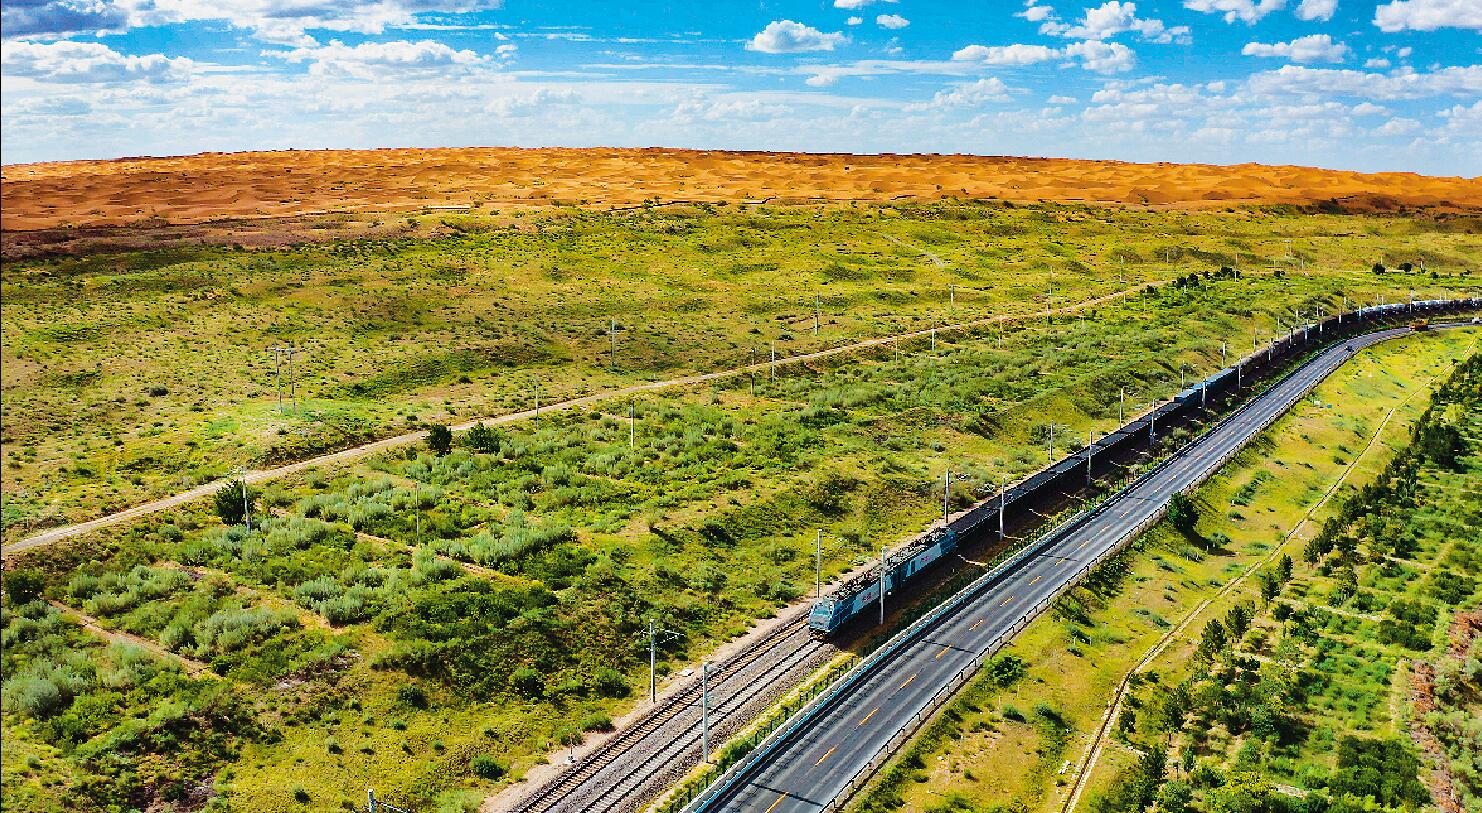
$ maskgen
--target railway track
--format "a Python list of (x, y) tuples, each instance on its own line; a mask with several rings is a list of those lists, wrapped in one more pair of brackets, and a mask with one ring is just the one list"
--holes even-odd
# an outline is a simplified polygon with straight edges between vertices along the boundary
[[(602, 745), (527, 795), (510, 813), (628, 813), (639, 809), (699, 760), (701, 747), (700, 690), (698, 677), (691, 684), (655, 705), (649, 712), (605, 741)], [(803, 620), (783, 625), (716, 666), (710, 673), (710, 724), (712, 744), (719, 744), (751, 720), (769, 703), (787, 692), (836, 651), (835, 647), (810, 635)]]

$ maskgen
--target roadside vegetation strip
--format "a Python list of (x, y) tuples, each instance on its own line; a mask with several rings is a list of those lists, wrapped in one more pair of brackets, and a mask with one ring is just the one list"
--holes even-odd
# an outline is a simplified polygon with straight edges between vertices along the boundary
[[(1033, 320), (1033, 316), (1016, 314), (990, 317), (854, 342), (823, 350), (730, 369), (625, 387), (610, 391), (558, 401), (547, 406), (467, 421), (450, 427), (455, 431), (464, 432), (480, 424), (494, 426), (538, 418), (540, 414), (564, 411), (596, 403), (649, 392), (689, 386), (769, 370), (774, 367), (793, 366), (858, 351), (895, 345), (904, 340), (927, 338), (937, 333), (964, 332), (988, 325)], [(233, 481), (224, 477), (167, 498), (147, 502), (98, 519), (47, 531), (20, 540), (5, 547), (5, 552), (17, 552), (132, 520), (208, 496)], [(418, 430), (270, 469), (245, 472), (239, 479), (254, 485), (312, 469), (349, 462), (426, 441), (427, 430)], [(1060, 315), (1076, 313), (1135, 294), (1159, 283), (1146, 283), (1046, 312)]]
[[(1149, 665), (1162, 654), (1168, 645), (1178, 638), (1213, 604), (1224, 599), (1243, 585), (1249, 577), (1272, 563), (1311, 521), (1316, 512), (1325, 507), (1338, 489), (1347, 483), (1354, 470), (1381, 438), (1394, 415), (1421, 394), (1429, 394), (1442, 373), (1438, 373), (1429, 377), (1421, 387), (1413, 391), (1401, 402), (1390, 408), (1363, 447), (1317, 501), (1311, 505), (1285, 536), (1281, 544), (1274, 547), (1260, 560), (1247, 566), (1214, 595), (1206, 599), (1185, 615), (1147, 651), (1143, 657), (1120, 681), (1112, 700), (1103, 714), (1099, 725), (1071, 777), (1071, 786), (1061, 809), (1063, 813), (1075, 813), (1088, 779), (1095, 769), (1107, 738), (1107, 732), (1120, 715), (1133, 674), (1144, 673)], [(1476, 344), (1474, 340), (1464, 351), (1469, 355), (1476, 350)]]
[[(1041, 619), (999, 657), (1028, 670), (1028, 682), (1017, 669), (984, 673), (960, 699), (937, 718), (907, 754), (899, 758), (858, 806), (865, 811), (895, 810), (908, 803), (913, 809), (988, 809), (1019, 799), (1031, 810), (1044, 809), (1047, 792), (1062, 775), (1063, 750), (1075, 728), (1093, 729), (1103, 718), (1101, 705), (1089, 709), (1087, 700), (1112, 694), (1123, 670), (1115, 666), (1123, 652), (1130, 655), (1129, 639), (1155, 643), (1174, 623), (1164, 621), (1165, 607), (1201, 603), (1186, 591), (1226, 573), (1229, 552), (1205, 553), (1166, 525), (1146, 537), (1159, 543), (1152, 553), (1131, 559), (1136, 569), (1073, 591), (1057, 603), (1054, 621)], [(1323, 384), (1324, 389), (1359, 387), (1351, 397), (1371, 398), (1358, 373), (1388, 374), (1384, 371), (1361, 367), (1349, 376)], [(1313, 431), (1317, 461), (1330, 462), (1320, 450), (1341, 447), (1329, 439), (1338, 429)], [(1238, 533), (1236, 539), (1249, 540), (1252, 555), (1260, 559), (1271, 549), (1260, 534)], [(1290, 460), (1259, 445), (1243, 459), (1269, 467), (1273, 457)], [(1241, 483), (1218, 478), (1200, 491), (1234, 495)], [(1313, 412), (1316, 417), (1348, 426), (1346, 417)], [(1410, 343), (1381, 351), (1391, 359)], [(1304, 483), (1312, 476), (1299, 468), (1297, 477)], [(1395, 369), (1403, 370), (1409, 358), (1395, 360)], [(1206, 529), (1202, 539), (1224, 539)], [(1053, 808), (1060, 809), (1062, 797), (1056, 796)], [(1235, 547), (1221, 540), (1215, 546)]]
[[(1401, 688), (1404, 664), (1436, 655), (1449, 621), (1482, 604), (1478, 564), (1482, 562), (1482, 540), (1474, 533), (1482, 507), (1474, 495), (1430, 488), (1439, 478), (1474, 482), (1482, 473), (1482, 457), (1471, 439), (1482, 415), (1482, 356), (1472, 355), (1435, 391), (1430, 406), (1412, 427), (1409, 444), (1399, 449), (1372, 483), (1346, 496), (1305, 546), (1290, 579), (1263, 577), (1260, 603), (1248, 605), (1254, 612), (1207, 623), (1187, 668), (1176, 665), (1166, 680), (1140, 687), (1140, 710), (1129, 722), (1128, 733), (1146, 743), (1168, 743), (1166, 756), (1122, 770), (1105, 795), (1104, 811), (1130, 810), (1146, 798), (1188, 805), (1284, 809), (1282, 787), (1290, 786), (1329, 809), (1412, 810), (1431, 802), (1455, 804), (1441, 785), (1426, 788), (1424, 764), (1411, 741), (1412, 711), (1389, 702)], [(1463, 740), (1449, 757), (1459, 766), (1475, 765), (1476, 743)], [(1330, 611), (1349, 607), (1386, 616), (1378, 623)], [(1279, 669), (1258, 666), (1263, 657), (1278, 663)], [(1432, 562), (1424, 573), (1409, 563)]]

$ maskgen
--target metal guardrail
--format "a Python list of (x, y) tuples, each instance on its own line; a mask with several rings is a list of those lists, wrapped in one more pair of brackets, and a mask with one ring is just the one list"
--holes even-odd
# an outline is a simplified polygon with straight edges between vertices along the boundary
[[(745, 775), (848, 691), (942, 618), (978, 596), (984, 589), (1058, 538), (1075, 530), (1101, 513), (1116, 500), (1110, 498), (1074, 516), (1059, 526), (1046, 532), (895, 635), (795, 714), (793, 721), (778, 728), (741, 760), (718, 777), (712, 786), (683, 808), (683, 813), (698, 813), (730, 789), (739, 777)], [(1163, 517), (1167, 505), (1161, 505), (1147, 518), (1132, 528), (1119, 542), (1082, 567), (1060, 590), (1038, 603), (967, 664), (912, 717), (865, 766), (852, 775), (838, 796), (825, 805), (824, 810), (837, 810), (891, 758), (902, 742), (910, 738), (983, 664), (1065, 591)], [(1257, 395), (1188, 441), (1116, 493), (1125, 494), (1151, 479), (1212, 433), (1253, 409), (1262, 399)], [(1361, 334), (1338, 335), (1336, 328), (1331, 342), (1293, 336), (1271, 343), (1271, 351), (1284, 344), (1281, 355), (1316, 340), (1320, 342), (1312, 358), (1355, 336), (1405, 330), (1398, 327)], [(1326, 373), (1284, 400), (1251, 434), (1262, 432), (1326, 377)], [(1201, 483), (1242, 450), (1244, 443), (1233, 446), (1197, 475), (1191, 485)], [(1430, 308), (1449, 310), (1482, 307), (1482, 299), (1470, 298), (1428, 304)], [(1305, 362), (1286, 373), (1262, 392), (1269, 394), (1302, 373)], [(1226, 370), (1250, 363), (1267, 351), (1256, 351)], [(1345, 315), (1356, 317), (1362, 327), (1368, 308)], [(1373, 314), (1382, 320), (1386, 314)]]

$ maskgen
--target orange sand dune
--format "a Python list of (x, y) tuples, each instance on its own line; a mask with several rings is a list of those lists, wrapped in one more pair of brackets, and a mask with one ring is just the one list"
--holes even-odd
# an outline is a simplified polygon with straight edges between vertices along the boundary
[(402, 210), (451, 205), (503, 207), (564, 203), (597, 207), (630, 206), (646, 201), (843, 200), (933, 199), (955, 197), (1066, 201), (1164, 207), (1211, 207), (1244, 204), (1313, 204), (1333, 202), (1352, 208), (1436, 207), (1482, 208), (1482, 180), (1397, 173), (1368, 174), (1297, 167), (1187, 165), (955, 155), (864, 155), (744, 152), (667, 149), (463, 148), (261, 152), (14, 165), (3, 168), (3, 224), (8, 231), (147, 222), (183, 224), (226, 218), (288, 217), (308, 212)]

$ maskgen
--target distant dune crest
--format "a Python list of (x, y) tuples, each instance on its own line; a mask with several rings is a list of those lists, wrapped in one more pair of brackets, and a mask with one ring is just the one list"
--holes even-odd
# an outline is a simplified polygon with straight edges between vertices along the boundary
[(1482, 180), (1397, 173), (1370, 174), (1288, 166), (1143, 164), (1109, 161), (952, 155), (864, 155), (685, 150), (675, 149), (458, 148), (208, 153), (190, 156), (12, 165), (4, 168), (3, 227), (20, 230), (149, 222), (182, 224), (234, 218), (276, 218), (332, 212), (400, 211), (433, 207), (521, 207), (565, 204), (601, 208), (633, 206), (649, 202), (773, 202), (929, 200), (959, 198), (1070, 202), (1174, 208), (1206, 208), (1252, 204), (1337, 205), (1349, 210), (1388, 210), (1403, 207), (1482, 209)]

